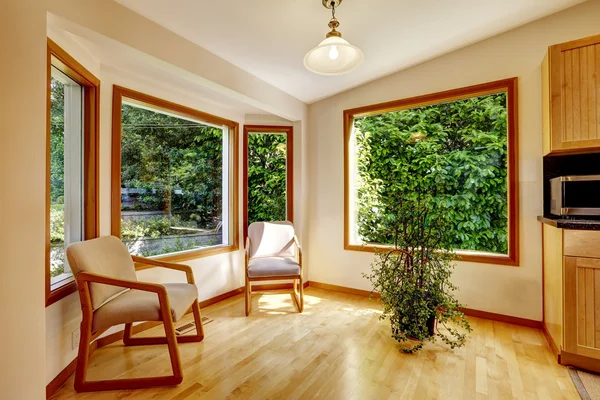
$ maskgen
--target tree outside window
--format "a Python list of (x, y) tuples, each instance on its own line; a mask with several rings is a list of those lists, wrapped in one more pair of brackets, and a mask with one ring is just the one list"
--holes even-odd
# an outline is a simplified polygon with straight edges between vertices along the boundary
[(391, 104), (381, 105), (383, 112), (377, 113), (377, 106), (347, 111), (347, 180), (347, 249), (360, 250), (393, 244), (394, 229), (399, 229), (395, 219), (399, 212), (399, 199), (418, 200), (426, 198), (435, 203), (435, 209), (451, 219), (453, 246), (464, 259), (473, 254), (489, 255), (488, 263), (506, 259), (506, 264), (515, 263), (517, 239), (517, 179), (515, 146), (516, 134), (515, 110), (516, 78), (459, 90), (459, 96), (446, 92), (434, 95), (400, 101), (396, 111)]

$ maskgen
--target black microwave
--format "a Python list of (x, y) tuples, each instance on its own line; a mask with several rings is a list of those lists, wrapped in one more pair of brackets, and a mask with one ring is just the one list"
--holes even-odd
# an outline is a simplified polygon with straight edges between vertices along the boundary
[(550, 203), (550, 211), (552, 215), (567, 216), (600, 216), (600, 175), (576, 175), (574, 176), (563, 176), (550, 179), (550, 190), (551, 194)]

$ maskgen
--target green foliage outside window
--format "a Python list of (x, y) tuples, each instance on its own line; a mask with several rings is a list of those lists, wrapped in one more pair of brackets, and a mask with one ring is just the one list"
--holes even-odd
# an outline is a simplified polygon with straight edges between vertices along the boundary
[(452, 248), (459, 250), (471, 250), (506, 254), (508, 250), (507, 231), (507, 101), (505, 92), (356, 119), (354, 124), (356, 137), (358, 178), (357, 185), (358, 215), (358, 236), (366, 243), (394, 244), (395, 216), (399, 214), (397, 198), (417, 199), (425, 192), (451, 221)]
[(52, 204), (50, 207), (50, 247), (51, 245), (50, 273), (51, 277), (55, 277), (64, 273), (64, 264), (65, 260), (64, 247), (64, 239), (65, 235), (64, 230), (64, 215), (63, 204)]
[(64, 242), (65, 238), (64, 225), (64, 126), (64, 84), (51, 77), (50, 135), (50, 239), (51, 243), (50, 272), (51, 277), (55, 277), (64, 273)]
[(64, 103), (64, 84), (51, 77), (51, 99), (50, 122), (50, 196), (51, 204), (63, 204), (64, 202)]
[(259, 221), (281, 221), (286, 220), (286, 206), (287, 202), (286, 193), (286, 134), (269, 134), (253, 133), (248, 135), (248, 223)]
[(188, 235), (201, 234), (214, 235), (222, 219), (223, 173), (223, 130), (181, 118), (130, 105), (124, 104), (122, 108), (122, 166), (121, 170), (122, 210), (128, 214), (121, 221), (121, 236), (124, 241), (134, 241), (169, 237), (169, 241), (162, 242), (159, 249), (142, 248), (136, 252), (144, 256), (163, 254), (216, 244), (216, 238), (209, 239), (209, 244), (192, 239), (179, 239)]
[[(140, 238), (158, 238), (163, 236), (189, 234), (195, 232), (195, 223), (183, 221), (179, 215), (175, 215), (170, 217), (166, 216), (123, 220), (121, 223), (121, 238), (125, 240), (132, 240)], [(191, 229), (186, 231), (186, 227)], [(176, 227), (179, 229), (172, 229)]]
[(124, 199), (122, 209), (140, 211), (165, 211), (169, 215), (178, 214), (183, 221), (194, 221), (199, 228), (214, 228), (222, 218), (222, 168), (223, 134), (222, 130), (180, 118), (128, 105), (122, 105), (122, 188), (137, 189), (135, 201), (130, 206)]

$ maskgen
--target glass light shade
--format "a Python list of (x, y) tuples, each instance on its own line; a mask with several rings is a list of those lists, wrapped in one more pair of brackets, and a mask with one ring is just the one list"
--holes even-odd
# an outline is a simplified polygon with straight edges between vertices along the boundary
[(304, 59), (304, 64), (307, 69), (315, 73), (323, 75), (337, 75), (347, 73), (353, 70), (361, 64), (364, 58), (362, 51), (358, 48), (350, 44), (341, 37), (332, 36), (322, 41), (319, 45), (308, 52)]

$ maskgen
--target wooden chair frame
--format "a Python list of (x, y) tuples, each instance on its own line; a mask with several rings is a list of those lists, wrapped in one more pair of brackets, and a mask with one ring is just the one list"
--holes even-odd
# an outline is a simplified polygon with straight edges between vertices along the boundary
[[(81, 334), (76, 367), (74, 387), (77, 392), (133, 389), (181, 384), (183, 378), (183, 374), (179, 351), (177, 343), (200, 342), (204, 339), (204, 331), (201, 318), (199, 303), (197, 297), (191, 306), (196, 326), (196, 335), (176, 337), (174, 320), (172, 320), (170, 303), (166, 288), (159, 284), (117, 279), (106, 276), (84, 272), (80, 272), (76, 277), (83, 318), (81, 324)], [(167, 344), (170, 356), (173, 375), (167, 376), (109, 380), (87, 381), (86, 376), (89, 356), (92, 342), (106, 330), (92, 332), (93, 310), (89, 287), (89, 282), (104, 284), (156, 293), (158, 297), (165, 333), (165, 337), (154, 337), (132, 338), (132, 323), (125, 323), (123, 341), (126, 346), (137, 345)], [(136, 256), (132, 256), (136, 270), (160, 267), (185, 272), (188, 284), (195, 284), (193, 273), (190, 266), (160, 261)]]
[(251, 313), (252, 301), (252, 281), (280, 280), (293, 279), (292, 296), (293, 300), (299, 312), (302, 313), (304, 308), (304, 288), (302, 274), (302, 250), (298, 239), (296, 235), (294, 235), (295, 250), (295, 257), (300, 267), (300, 271), (299, 275), (283, 276), (276, 276), (258, 277), (250, 278), (248, 275), (248, 271), (250, 259), (250, 251), (251, 241), (249, 237), (246, 237), (245, 254), (245, 312), (247, 317)]

